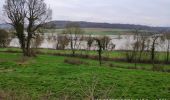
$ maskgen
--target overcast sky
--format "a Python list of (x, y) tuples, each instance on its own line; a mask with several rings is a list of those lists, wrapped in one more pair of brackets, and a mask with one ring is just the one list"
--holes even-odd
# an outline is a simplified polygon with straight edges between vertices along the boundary
[[(170, 0), (45, 0), (47, 4), (53, 11), (53, 20), (64, 20), (81, 21), (100, 22), (119, 23), (138, 24), (146, 25), (159, 26), (170, 26)], [(0, 8), (1, 12), (0, 13), (2, 13), (2, 6), (4, 2), (4, 0), (0, 0)]]

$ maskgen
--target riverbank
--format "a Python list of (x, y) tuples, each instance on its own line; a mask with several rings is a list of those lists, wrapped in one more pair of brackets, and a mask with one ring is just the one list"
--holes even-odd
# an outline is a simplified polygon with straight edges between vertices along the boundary
[[(103, 65), (109, 66), (112, 67), (122, 68), (129, 69), (135, 69), (142, 70), (153, 71), (153, 64), (146, 59), (150, 59), (150, 56), (145, 56), (145, 54), (143, 59), (147, 61), (139, 62), (135, 63), (136, 62), (129, 62), (126, 60), (126, 56), (125, 51), (104, 51), (102, 54), (102, 61)], [(60, 56), (67, 57), (72, 57), (72, 51), (70, 50), (63, 50), (45, 49), (36, 49), (37, 54), (42, 55)], [(157, 52), (155, 64), (156, 66), (161, 67), (156, 71), (166, 72), (170, 72), (170, 68), (169, 64), (164, 64), (165, 57), (166, 53), (164, 52)], [(75, 56), (74, 56), (75, 58), (86, 59), (98, 61), (98, 55), (97, 51), (89, 51), (77, 50)], [(22, 50), (19, 48), (2, 48), (1, 47), (0, 52), (13, 53), (22, 53)]]

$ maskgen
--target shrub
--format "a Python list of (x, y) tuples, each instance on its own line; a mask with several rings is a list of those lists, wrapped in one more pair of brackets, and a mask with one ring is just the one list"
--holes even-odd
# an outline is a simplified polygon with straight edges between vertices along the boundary
[(131, 69), (137, 69), (137, 67), (133, 66), (129, 66), (126, 68)]
[(141, 70), (146, 70), (146, 68), (145, 67), (141, 67)]
[(14, 50), (10, 48), (8, 50), (7, 48), (5, 52), (12, 53), (20, 53), (22, 52), (18, 50)]
[(115, 67), (115, 65), (111, 63), (110, 62), (109, 67)]
[(128, 62), (132, 62), (134, 60), (134, 56), (135, 58), (134, 52), (130, 51), (126, 51), (125, 55), (126, 59)]
[(0, 29), (0, 47), (4, 48), (8, 46), (9, 45), (11, 40), (10, 35), (7, 31)]
[(164, 66), (162, 65), (154, 65), (153, 67), (153, 71), (164, 71)]
[(69, 64), (76, 65), (86, 64), (87, 66), (88, 63), (80, 60), (78, 59), (74, 59), (76, 58), (72, 59), (65, 59), (64, 62)]
[(170, 69), (167, 69), (166, 72), (170, 73)]

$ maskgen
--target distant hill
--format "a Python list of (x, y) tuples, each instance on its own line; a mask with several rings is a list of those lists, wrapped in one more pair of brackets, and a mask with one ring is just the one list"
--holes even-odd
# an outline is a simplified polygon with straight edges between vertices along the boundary
[[(54, 28), (61, 29), (65, 27), (66, 25), (67, 24), (71, 22), (75, 22), (79, 24), (81, 28), (105, 28), (120, 29), (138, 29), (152, 31), (170, 31), (170, 27), (155, 27), (142, 25), (126, 24), (119, 24), (103, 23), (89, 22), (81, 21), (51, 21), (45, 24), (46, 28)], [(10, 29), (13, 27), (9, 24), (0, 24), (0, 29)]]
[(67, 23), (74, 22), (78, 23), (81, 27), (82, 28), (106, 28), (121, 29), (138, 29), (145, 30), (160, 31), (170, 31), (170, 27), (154, 27), (142, 25), (126, 24), (119, 24), (103, 23), (89, 22), (81, 21), (53, 21), (46, 23), (46, 26), (49, 28), (58, 28), (60, 29), (65, 27)]

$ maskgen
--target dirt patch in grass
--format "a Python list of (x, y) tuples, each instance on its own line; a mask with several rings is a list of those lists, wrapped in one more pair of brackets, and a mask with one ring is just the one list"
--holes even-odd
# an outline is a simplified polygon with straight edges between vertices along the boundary
[(1, 89), (0, 94), (0, 100), (33, 100), (33, 98), (27, 94), (25, 93), (16, 92), (12, 91), (2, 91)]
[(30, 64), (32, 59), (33, 58), (27, 57), (22, 57), (24, 56), (21, 57), (14, 61), (18, 64), (17, 65), (21, 66), (25, 66), (24, 67)]
[(88, 63), (83, 61), (79, 59), (72, 58), (68, 58), (64, 60), (64, 63), (66, 63), (74, 65), (83, 65), (81, 64), (90, 65)]
[[(11, 72), (15, 71), (15, 69), (10, 69), (0, 68), (0, 73), (4, 73)], [(1, 99), (0, 98), (0, 100), (1, 100)]]

